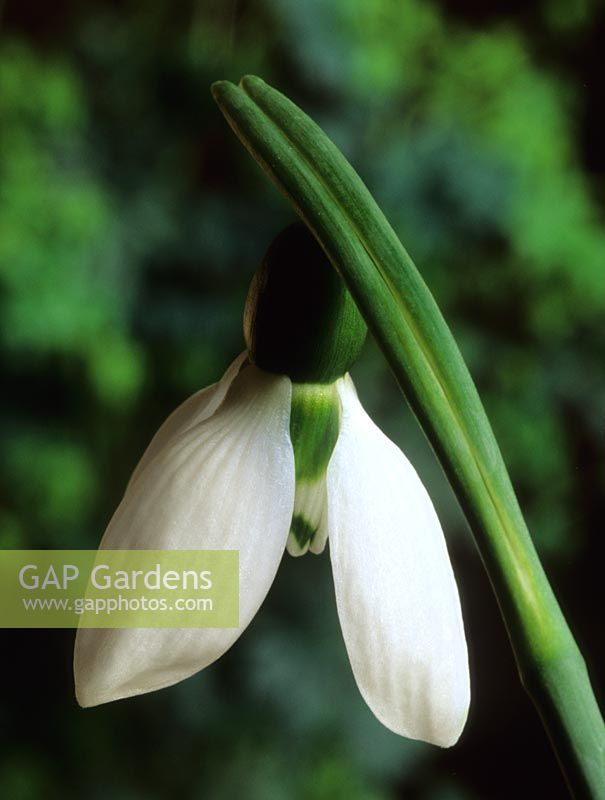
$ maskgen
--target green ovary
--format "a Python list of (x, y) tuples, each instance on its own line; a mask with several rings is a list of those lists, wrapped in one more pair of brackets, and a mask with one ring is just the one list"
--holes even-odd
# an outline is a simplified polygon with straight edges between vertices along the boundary
[(288, 376), (294, 383), (307, 385), (330, 384), (346, 373), (357, 357), (365, 339), (366, 325), (344, 283), (309, 230), (302, 223), (289, 226), (273, 240), (250, 286), (244, 314), (244, 334), (250, 359), (256, 366), (267, 371)]

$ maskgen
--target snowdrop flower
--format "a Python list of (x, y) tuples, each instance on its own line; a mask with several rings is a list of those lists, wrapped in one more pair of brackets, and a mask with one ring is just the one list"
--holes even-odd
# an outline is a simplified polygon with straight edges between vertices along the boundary
[[(292, 555), (323, 552), (328, 540), (338, 612), (345, 644), (360, 692), (378, 719), (395, 733), (447, 747), (456, 742), (464, 726), (469, 706), (468, 661), (458, 594), (439, 521), (421, 480), (400, 450), (375, 426), (362, 407), (347, 371), (362, 346), (366, 328), (348, 292), (305, 227), (289, 227), (272, 244), (251, 286), (245, 316), (247, 352), (238, 357), (218, 383), (193, 395), (166, 420), (145, 451), (100, 546), (111, 549), (238, 549), (240, 554), (240, 627), (236, 629), (79, 629), (75, 652), (76, 695), (81, 705), (89, 706), (160, 689), (187, 678), (215, 661), (235, 642), (254, 617), (271, 586), (285, 549)], [(294, 290), (297, 275), (305, 278)]]

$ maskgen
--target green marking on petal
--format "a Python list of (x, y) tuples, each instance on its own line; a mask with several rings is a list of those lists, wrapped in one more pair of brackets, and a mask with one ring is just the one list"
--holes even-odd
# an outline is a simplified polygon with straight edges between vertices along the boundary
[(287, 542), (287, 550), (291, 555), (296, 556), (302, 555), (308, 551), (318, 554), (324, 550), (328, 535), (327, 524), (327, 496), (326, 473), (324, 472), (320, 479), (313, 482), (303, 480), (296, 483), (295, 499), (291, 527)]
[(340, 402), (335, 384), (298, 384), (294, 383), (292, 387), (292, 396), (290, 426), (290, 434), (293, 446), (295, 461), (296, 481), (298, 486), (301, 482), (314, 482), (319, 480), (325, 473), (338, 437), (340, 420)]
[(317, 531), (316, 527), (301, 514), (293, 516), (290, 529), (300, 547), (304, 548), (311, 542)]

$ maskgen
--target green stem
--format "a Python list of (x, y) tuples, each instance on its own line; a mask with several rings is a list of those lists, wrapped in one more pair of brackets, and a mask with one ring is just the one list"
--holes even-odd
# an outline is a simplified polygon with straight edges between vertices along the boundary
[(527, 529), (495, 438), (472, 380), (451, 333), (429, 291), (400, 241), (356, 172), (318, 126), (293, 103), (259, 79), (246, 76), (238, 87), (224, 81), (213, 85), (213, 96), (236, 134), (309, 226), (349, 289), (443, 465), (468, 518), (502, 612), (524, 684), (539, 711), (574, 797), (605, 800), (605, 729), (582, 658), (545, 575)]

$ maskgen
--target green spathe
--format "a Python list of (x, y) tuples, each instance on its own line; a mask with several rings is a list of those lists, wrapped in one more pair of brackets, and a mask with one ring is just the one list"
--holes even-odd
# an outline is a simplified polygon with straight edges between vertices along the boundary
[(345, 374), (357, 357), (365, 339), (366, 326), (344, 283), (331, 265), (318, 243), (305, 226), (297, 223), (286, 228), (273, 240), (250, 286), (244, 314), (244, 333), (251, 360), (259, 367), (270, 372), (287, 375), (293, 381), (303, 383), (330, 383)]

